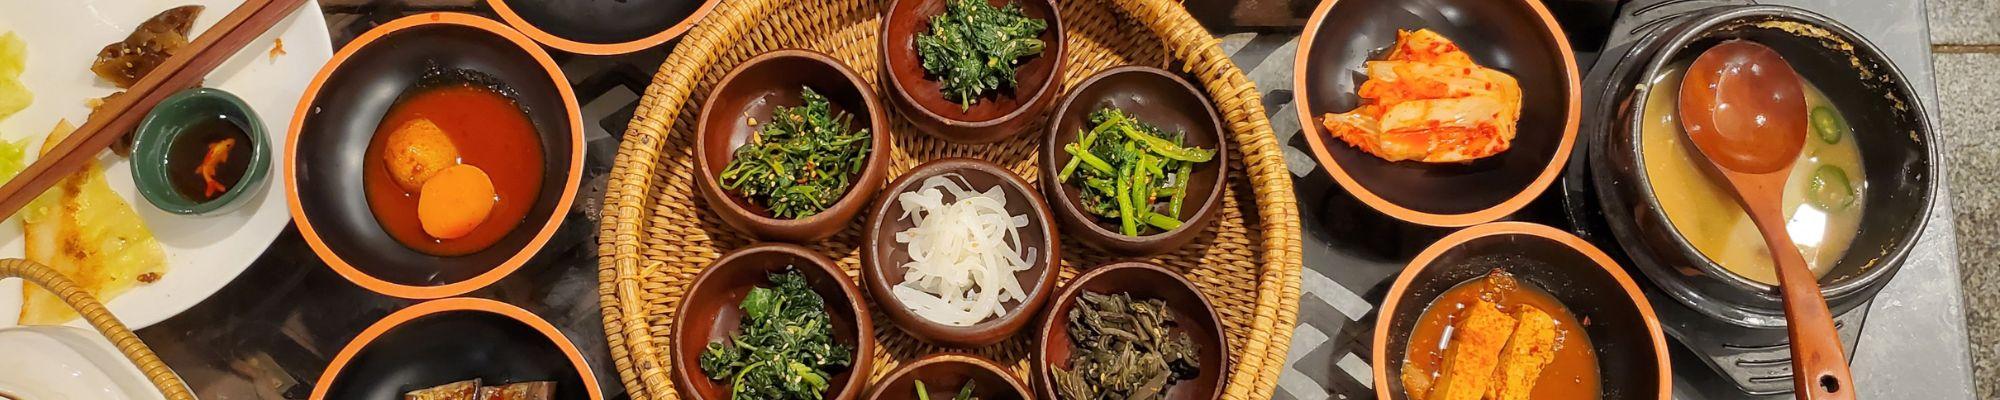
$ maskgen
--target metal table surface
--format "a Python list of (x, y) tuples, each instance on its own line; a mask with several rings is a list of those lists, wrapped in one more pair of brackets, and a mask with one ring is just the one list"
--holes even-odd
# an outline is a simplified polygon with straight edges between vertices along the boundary
[[(137, 332), (205, 399), (305, 398), (329, 359), (366, 326), (393, 311), (416, 302), (375, 295), (338, 277), (307, 247), (295, 229), (288, 229), (245, 273), (214, 296), (181, 315)], [(469, 294), (517, 304), (549, 320), (584, 351), (609, 399), (626, 397), (604, 343), (600, 314), (595, 236), (605, 174), (634, 106), (667, 49), (657, 49), (620, 57), (558, 57), (583, 103), (587, 141), (585, 184), (565, 225), (532, 263), (495, 285)], [(1864, 398), (1971, 399), (1973, 391), (1947, 187), (1906, 266), (1875, 302), (1855, 355), (1854, 370)], [(1354, 339), (1353, 322), (1367, 313), (1371, 283), (1308, 272), (1301, 323), (1277, 397), (1303, 399), (1372, 397), (1365, 380), (1367, 365), (1327, 344)], [(1777, 0), (1823, 12), (1851, 26), (1884, 49), (1913, 80), (1934, 122), (1938, 108), (1933, 84), (1923, 0)], [(1304, 149), (1289, 105), (1293, 33), (1225, 34), (1225, 47), (1265, 92), (1274, 127), (1286, 141)], [(386, 1), (325, 7), (337, 45), (375, 24), (415, 11), (469, 8), (472, 0), (409, 2)], [(1313, 271), (1341, 259), (1332, 248), (1372, 239), (1309, 220), (1307, 264)], [(1676, 398), (1695, 399), (1742, 397), (1717, 388), (1729, 384), (1687, 369), (1692, 361), (1677, 358)], [(1321, 204), (1330, 183), (1305, 151), (1287, 155), (1300, 180), (1302, 205)], [(1422, 242), (1388, 244), (1406, 249), (1403, 260), (1443, 233), (1379, 226)], [(1327, 331), (1311, 326), (1316, 322), (1348, 328)], [(1320, 293), (1343, 297), (1328, 299), (1311, 296)]]

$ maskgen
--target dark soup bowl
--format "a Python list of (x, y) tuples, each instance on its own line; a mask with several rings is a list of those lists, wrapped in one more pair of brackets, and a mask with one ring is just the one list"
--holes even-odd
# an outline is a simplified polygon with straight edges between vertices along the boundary
[(1172, 400), (1220, 399), (1223, 395), (1224, 382), (1229, 373), (1231, 352), (1218, 315), (1211, 302), (1189, 281), (1178, 273), (1153, 264), (1141, 262), (1123, 262), (1096, 267), (1069, 282), (1042, 319), (1042, 325), (1037, 333), (1038, 344), (1030, 363), (1037, 391), (1042, 399), (1058, 399), (1053, 371), (1057, 369), (1070, 370), (1072, 353), (1093, 350), (1077, 348), (1072, 342), (1070, 320), (1081, 317), (1077, 310), (1082, 294), (1088, 292), (1106, 295), (1127, 294), (1135, 301), (1157, 299), (1166, 303), (1166, 310), (1174, 317), (1175, 325), (1168, 331), (1185, 333), (1194, 347), (1198, 372), (1193, 378), (1175, 383), (1165, 391), (1166, 398)]
[(673, 385), (682, 398), (723, 400), (731, 398), (731, 384), (727, 377), (707, 376), (700, 367), (700, 357), (710, 344), (729, 340), (740, 331), (743, 301), (754, 287), (773, 287), (770, 276), (793, 271), (801, 274), (812, 291), (821, 298), (830, 323), (834, 343), (852, 348), (851, 365), (831, 375), (823, 398), (835, 400), (853, 400), (860, 396), (869, 379), (875, 353), (875, 333), (866, 302), (859, 289), (833, 261), (809, 249), (791, 244), (766, 243), (740, 249), (723, 256), (698, 275), (686, 291), (674, 317), (670, 340)]
[[(843, 230), (877, 193), (886, 178), (890, 136), (889, 121), (872, 88), (843, 63), (825, 54), (802, 49), (785, 49), (765, 53), (746, 60), (721, 79), (709, 95), (698, 117), (695, 160), (697, 186), (707, 203), (728, 225), (762, 239), (792, 242), (811, 242), (827, 238)], [(815, 214), (795, 219), (776, 217), (766, 208), (722, 186), (719, 178), (739, 148), (760, 130), (758, 122), (770, 121), (777, 107), (802, 107), (802, 90), (806, 86), (827, 98), (834, 113), (851, 115), (848, 129), (868, 131), (871, 136), (863, 170), (851, 178), (846, 192), (828, 208)]]
[[(1316, 158), (1344, 190), (1375, 210), (1404, 221), (1431, 226), (1459, 227), (1494, 221), (1521, 209), (1550, 186), (1567, 162), (1576, 135), (1580, 113), (1580, 73), (1565, 34), (1539, 0), (1330, 0), (1321, 2), (1306, 26), (1296, 55), (1294, 81), (1298, 118)], [(1382, 58), (1398, 39), (1398, 30), (1430, 29), (1453, 41), (1478, 64), (1515, 76), (1523, 94), (1517, 134), (1507, 151), (1462, 163), (1391, 162), (1358, 149), (1331, 135), (1323, 126), (1324, 115), (1351, 111), (1361, 104), (1356, 90), (1369, 78), (1363, 71), (1364, 62)]]
[[(400, 18), (368, 31), (335, 54), (302, 95), (284, 152), (283, 173), (291, 214), (310, 247), (340, 275), (370, 290), (402, 298), (436, 298), (462, 294), (492, 283), (519, 268), (540, 250), (568, 215), (582, 170), (582, 124), (575, 97), (561, 70), (539, 46), (499, 22), (465, 14), (431, 13)], [(371, 163), (364, 157), (386, 114), (406, 96), (434, 80), (463, 79), (463, 83), (493, 88), (517, 104), (531, 124), (541, 149), (541, 158), (518, 161), (541, 164), (540, 186), (520, 222), (490, 245), (466, 255), (441, 256), (418, 251), (393, 238), (373, 211), (364, 178)]]
[(1045, 47), (1040, 54), (1023, 58), (1016, 71), (1016, 81), (966, 107), (945, 97), (937, 77), (924, 70), (915, 42), (918, 36), (930, 32), (931, 19), (945, 11), (950, 0), (897, 0), (892, 3), (883, 22), (882, 42), (887, 82), (897, 110), (924, 132), (951, 142), (970, 144), (990, 143), (1014, 137), (1039, 123), (1050, 105), (1059, 97), (1066, 49), (1060, 14), (1052, 0), (988, 0), (992, 5), (1019, 4), (1025, 16), (1046, 21), (1048, 26), (1039, 37)]
[[(1137, 256), (1170, 252), (1196, 239), (1214, 222), (1221, 209), (1227, 169), (1232, 161), (1231, 144), (1226, 140), (1219, 116), (1208, 97), (1181, 77), (1155, 67), (1122, 66), (1108, 69), (1086, 79), (1057, 107), (1039, 154), (1040, 182), (1064, 231), (1076, 235), (1087, 245), (1122, 255)], [(1063, 182), (1060, 171), (1074, 158), (1062, 147), (1079, 141), (1092, 126), (1089, 119), (1092, 113), (1109, 106), (1121, 109), (1130, 117), (1168, 132), (1182, 132), (1185, 146), (1214, 150), (1215, 158), (1195, 165), (1188, 180), (1184, 204), (1176, 211), (1183, 222), (1176, 229), (1134, 236), (1118, 232), (1119, 222), (1089, 213), (1082, 200), (1078, 181)]]
[[(1825, 149), (1845, 141), (1858, 148), (1859, 171), (1865, 178), (1851, 187), (1861, 206), (1852, 229), (1853, 239), (1843, 254), (1827, 253), (1821, 262), (1820, 292), (1836, 315), (1865, 304), (1901, 267), (1924, 226), (1938, 192), (1938, 140), (1911, 85), (1881, 51), (1849, 29), (1825, 17), (1795, 8), (1776, 6), (1723, 7), (1667, 20), (1640, 37), (1627, 57), (1612, 65), (1602, 98), (1592, 104), (1594, 117), (1585, 128), (1594, 137), (1589, 156), (1595, 191), (1612, 234), (1636, 267), (1666, 294), (1709, 317), (1748, 328), (1782, 329), (1785, 325), (1782, 303), (1774, 286), (1732, 271), (1698, 249), (1692, 231), (1710, 235), (1717, 229), (1682, 229), (1663, 206), (1662, 196), (1688, 196), (1693, 188), (1654, 176), (1647, 167), (1674, 159), (1670, 146), (1648, 153), (1645, 142), (1649, 99), (1657, 90), (1678, 90), (1654, 79), (1682, 67), (1697, 54), (1724, 40), (1751, 40), (1774, 49), (1843, 116), (1851, 131)], [(1731, 202), (1708, 208), (1741, 214), (1740, 208)], [(1811, 151), (1822, 138), (1811, 136), (1807, 150)], [(1796, 177), (1790, 184), (1806, 184)]]
[(420, 303), (395, 312), (368, 327), (336, 354), (313, 388), (310, 399), (400, 399), (408, 392), (476, 378), (485, 386), (541, 381), (554, 381), (553, 399), (596, 400), (602, 396), (594, 374), (578, 349), (548, 322), (521, 308), (492, 300), (473, 298), (449, 298)]
[(636, 52), (664, 44), (689, 30), (722, 0), (635, 0), (601, 1), (503, 0), (486, 0), (488, 4), (500, 18), (538, 42), (565, 52), (587, 55), (614, 55)]
[[(1060, 269), (1060, 239), (1048, 206), (1040, 194), (1027, 181), (993, 163), (965, 158), (946, 158), (925, 163), (900, 177), (885, 190), (870, 214), (861, 248), (862, 272), (869, 292), (888, 319), (913, 336), (928, 342), (963, 348), (974, 348), (994, 344), (1011, 337), (1031, 322), (1055, 289)], [(1033, 252), (1028, 269), (1012, 274), (1027, 298), (1021, 301), (1008, 301), (1001, 304), (1003, 315), (966, 326), (955, 326), (939, 323), (918, 314), (893, 294), (893, 288), (905, 281), (905, 265), (912, 260), (908, 245), (896, 241), (897, 234), (915, 226), (915, 221), (898, 197), (902, 194), (921, 190), (930, 178), (955, 175), (974, 192), (998, 188), (1006, 198), (1008, 214), (1027, 217), (1028, 225), (1017, 230), (1024, 252)], [(941, 189), (947, 202), (959, 200)]]
[[(1542, 225), (1514, 222), (1501, 222), (1473, 226), (1451, 234), (1422, 251), (1397, 277), (1386, 296), (1373, 332), (1373, 353), (1371, 362), (1378, 399), (1408, 399), (1402, 377), (1412, 337), (1428, 308), (1447, 305), (1438, 301), (1447, 291), (1496, 271), (1508, 272), (1523, 287), (1531, 287), (1549, 295), (1572, 315), (1587, 338), (1597, 365), (1598, 387), (1602, 399), (1669, 399), (1672, 386), (1668, 347), (1651, 305), (1623, 269), (1602, 252), (1576, 236)], [(1558, 343), (1578, 343), (1573, 339)]]
[(872, 400), (919, 400), (917, 383), (921, 382), (928, 398), (941, 400), (952, 399), (966, 386), (970, 385), (973, 398), (984, 400), (1023, 400), (1035, 398), (1026, 386), (1021, 383), (1009, 369), (976, 355), (952, 353), (940, 353), (927, 356), (899, 367), (882, 380), (874, 384), (866, 398)]

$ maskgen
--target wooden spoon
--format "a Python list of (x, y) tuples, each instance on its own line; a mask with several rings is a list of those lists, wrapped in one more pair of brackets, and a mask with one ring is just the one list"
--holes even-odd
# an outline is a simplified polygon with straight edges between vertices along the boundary
[(1795, 394), (1798, 399), (1855, 399), (1851, 376), (1832, 317), (1813, 274), (1786, 229), (1782, 198), (1791, 170), (1806, 139), (1807, 113), (1801, 80), (1784, 58), (1769, 47), (1749, 41), (1731, 40), (1704, 51), (1690, 67), (1679, 89), (1679, 107), (1682, 124), (1690, 139), (1710, 163), (1713, 171), (1730, 185), (1737, 200), (1761, 232), (1775, 263), (1791, 341)]

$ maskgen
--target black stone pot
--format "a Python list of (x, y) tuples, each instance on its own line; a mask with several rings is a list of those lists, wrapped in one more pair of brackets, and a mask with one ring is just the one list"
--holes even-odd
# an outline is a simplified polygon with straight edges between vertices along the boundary
[(1789, 7), (1757, 5), (1727, 5), (1687, 10), (1680, 15), (1637, 24), (1632, 46), (1613, 48), (1594, 70), (1588, 88), (1586, 110), (1581, 132), (1587, 139), (1589, 176), (1609, 232), (1639, 271), (1663, 293), (1704, 316), (1746, 328), (1782, 329), (1786, 322), (1775, 287), (1731, 273), (1698, 252), (1672, 226), (1658, 204), (1643, 168), (1640, 135), (1647, 79), (1671, 65), (1690, 59), (1709, 47), (1726, 39), (1750, 39), (1776, 49), (1809, 81), (1821, 88), (1847, 117), (1859, 142), (1868, 181), (1861, 231), (1844, 258), (1821, 279), (1822, 292), (1833, 312), (1839, 315), (1866, 303), (1896, 273), (1922, 229), (1937, 189), (1938, 144), (1913, 89), (1884, 54), (1847, 27), (1812, 12)]

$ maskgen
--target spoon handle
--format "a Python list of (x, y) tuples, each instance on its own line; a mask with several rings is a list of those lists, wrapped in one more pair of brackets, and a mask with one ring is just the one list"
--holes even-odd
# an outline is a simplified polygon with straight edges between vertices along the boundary
[(1788, 335), (1791, 342), (1794, 385), (1796, 398), (1802, 400), (1855, 399), (1855, 388), (1832, 315), (1820, 292), (1817, 279), (1794, 244), (1783, 222), (1782, 209), (1764, 213), (1751, 214), (1773, 256), (1777, 271), (1782, 300), (1788, 316)]

